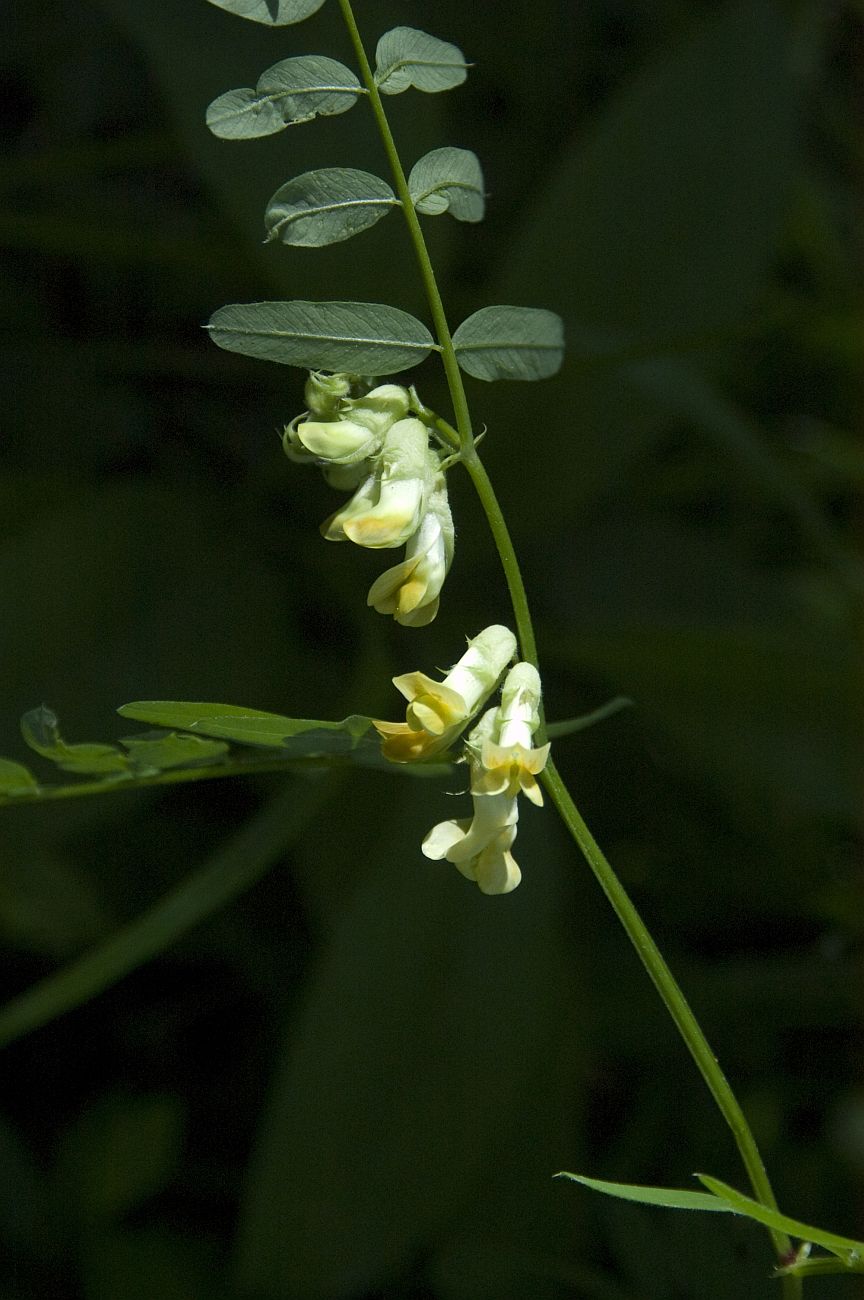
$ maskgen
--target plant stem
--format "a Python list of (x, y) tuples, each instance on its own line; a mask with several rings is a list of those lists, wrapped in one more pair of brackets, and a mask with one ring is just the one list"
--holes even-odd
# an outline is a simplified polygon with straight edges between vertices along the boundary
[[(439, 343), (460, 442), (461, 458), (483, 506), (502, 564), (512, 604), (522, 656), (539, 668), (535, 636), (525, 589), (513, 543), (489, 476), (477, 455), (464, 386), (435, 274), (411, 197), (402, 165), (349, 0), (338, 0), (344, 18), (387, 157), (414, 250)], [(553, 763), (549, 762), (543, 780), (554, 803), (616, 913), (691, 1054), (734, 1137), (757, 1198), (770, 1208), (777, 1208), (768, 1176), (747, 1120), (677, 982), (620, 882), (582, 819)], [(782, 1261), (792, 1246), (785, 1233), (770, 1232), (778, 1256)], [(800, 1280), (789, 1275), (783, 1277), (783, 1294), (789, 1300), (800, 1296)], [(537, 743), (544, 741), (545, 725), (541, 717)]]
[(463, 455), (473, 450), (473, 432), (465, 390), (443, 304), (425, 241), (408, 187), (407, 181), (371, 67), (354, 16), (350, 0), (338, 0), (345, 21), (387, 158), (419, 269), (441, 353)]
[[(679, 1032), (733, 1136), (757, 1199), (773, 1209), (778, 1208), (763, 1160), (746, 1117), (678, 983), (617, 876), (581, 816), (554, 764), (550, 759), (543, 775), (544, 786), (610, 903)], [(524, 585), (515, 550), (488, 473), (473, 450), (464, 462), (485, 512), (500, 557), (510, 593), (519, 639), (524, 656), (537, 666), (536, 642)], [(784, 1274), (782, 1283), (785, 1300), (796, 1300), (801, 1294), (802, 1278)], [(785, 1260), (792, 1246), (787, 1235), (771, 1229), (771, 1238), (779, 1260)], [(546, 728), (537, 733), (541, 744)]]

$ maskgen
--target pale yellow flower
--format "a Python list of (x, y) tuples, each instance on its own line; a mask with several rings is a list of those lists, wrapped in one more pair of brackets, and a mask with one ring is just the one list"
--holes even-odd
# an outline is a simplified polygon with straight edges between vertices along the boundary
[(327, 540), (337, 541), (347, 539), (368, 548), (391, 548), (404, 544), (417, 530), (423, 517), (432, 483), (432, 474), (426, 426), (413, 417), (395, 422), (385, 435), (381, 450), (374, 462), (374, 470), (347, 504), (322, 524), (321, 531)]
[(392, 682), (408, 701), (405, 723), (373, 722), (383, 740), (382, 753), (393, 762), (414, 762), (447, 748), (459, 735), (495, 688), (516, 648), (515, 636), (503, 625), (491, 625), (469, 641), (467, 650), (441, 683), (418, 671), (396, 676)]
[(449, 820), (438, 824), (423, 838), (422, 849), (424, 855), (433, 860), (445, 859), (454, 864), (464, 877), (477, 883), (482, 892), (492, 895), (510, 892), (520, 884), (521, 872), (510, 850), (517, 835), (518, 809), (517, 798), (503, 795), (486, 795), (474, 799), (474, 815), (472, 819)]
[(425, 626), (433, 620), (439, 608), (439, 595), (452, 560), (454, 545), (454, 532), (444, 480), (440, 475), (440, 484), (431, 495), (428, 509), (416, 533), (408, 540), (404, 560), (386, 571), (373, 583), (366, 602), (380, 613), (393, 615), (398, 623), (407, 626)]
[(550, 749), (549, 743), (539, 747), (532, 746), (532, 736), (538, 725), (541, 688), (539, 675), (533, 665), (523, 661), (511, 668), (503, 685), (501, 703), (491, 732), (483, 737), (472, 768), (472, 793), (493, 796), (505, 793), (512, 798), (521, 791), (536, 805), (542, 806), (544, 798), (535, 777), (544, 769)]

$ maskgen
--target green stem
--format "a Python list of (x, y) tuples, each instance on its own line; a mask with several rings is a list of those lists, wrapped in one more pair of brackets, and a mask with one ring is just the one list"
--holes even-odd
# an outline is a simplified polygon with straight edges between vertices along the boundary
[[(415, 253), (441, 351), (460, 442), (461, 456), (483, 506), (505, 572), (523, 658), (539, 667), (534, 631), (524, 584), (507, 525), (490, 480), (476, 452), (465, 391), (440, 293), (423, 234), (413, 205), (402, 165), (349, 0), (339, 1), (387, 157)], [(651, 978), (733, 1134), (756, 1196), (766, 1205), (776, 1209), (776, 1200), (750, 1127), (694, 1015), (649, 932), (577, 810), (553, 763), (548, 763), (544, 782), (559, 812), (609, 900)], [(772, 1241), (782, 1261), (792, 1245), (786, 1235), (772, 1230)], [(783, 1280), (783, 1293), (790, 1300), (800, 1295), (800, 1280), (786, 1275)], [(541, 722), (537, 741), (543, 742), (546, 726)]]
[[(639, 914), (578, 811), (553, 762), (549, 761), (543, 776), (544, 783), (558, 811), (608, 899), (686, 1045), (733, 1136), (758, 1201), (777, 1210), (776, 1200), (763, 1162), (749, 1124), (689, 1004)], [(489, 476), (474, 451), (463, 459), (484, 510), (499, 554), (511, 597), (519, 639), (524, 656), (537, 666), (536, 642), (525, 589), (513, 543)], [(787, 1235), (771, 1229), (772, 1241), (779, 1260), (787, 1258), (792, 1245)], [(783, 1293), (787, 1300), (796, 1300), (801, 1294), (801, 1277), (783, 1276)], [(541, 743), (546, 729), (537, 734)]]
[(466, 394), (442, 300), (421, 227), (416, 213), (400, 158), (353, 12), (350, 0), (338, 0), (354, 50), (360, 72), (369, 95), (369, 100), (388, 161), (419, 269), (441, 353), (463, 454), (473, 449), (473, 434)]

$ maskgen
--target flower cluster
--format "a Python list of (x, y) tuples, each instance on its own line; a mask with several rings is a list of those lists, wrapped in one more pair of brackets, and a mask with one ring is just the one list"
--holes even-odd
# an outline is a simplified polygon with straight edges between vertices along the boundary
[[(449, 820), (439, 823), (426, 835), (421, 849), (429, 859), (450, 861), (486, 894), (508, 893), (520, 883), (521, 873), (511, 851), (517, 833), (519, 792), (539, 806), (544, 801), (535, 777), (544, 769), (550, 745), (534, 746), (532, 740), (540, 721), (541, 686), (537, 670), (529, 663), (519, 662), (506, 673), (499, 705), (486, 709), (466, 740), (464, 757), (470, 768), (474, 818)], [(506, 627), (494, 624), (469, 641), (468, 650), (440, 683), (417, 671), (392, 679), (408, 702), (405, 723), (374, 722), (383, 740), (383, 754), (395, 762), (419, 761), (450, 747), (495, 690), (516, 649), (515, 637)]]
[(385, 571), (371, 586), (366, 603), (406, 626), (424, 626), (433, 620), (438, 610), (440, 592), (454, 554), (454, 532), (441, 456), (429, 443), (428, 427), (411, 413), (412, 398), (408, 390), (392, 383), (374, 387), (357, 375), (311, 373), (305, 392), (309, 410), (291, 422), (284, 431), (283, 445), (289, 458), (320, 465), (331, 486), (354, 492), (345, 506), (326, 519), (320, 530), (329, 541), (348, 541), (372, 549), (391, 549), (405, 544), (405, 560)]

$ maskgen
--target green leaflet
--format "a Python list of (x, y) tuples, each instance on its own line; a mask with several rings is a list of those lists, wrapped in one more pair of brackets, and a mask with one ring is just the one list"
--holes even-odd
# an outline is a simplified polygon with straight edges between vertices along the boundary
[(697, 1178), (718, 1198), (722, 1199), (731, 1212), (745, 1216), (768, 1227), (787, 1234), (796, 1239), (822, 1246), (843, 1260), (847, 1266), (858, 1271), (864, 1271), (864, 1242), (838, 1235), (799, 1221), (763, 1205), (733, 1188), (720, 1180), (707, 1175), (696, 1174)]
[(255, 88), (242, 88), (229, 91), (215, 99), (207, 108), (206, 121), (211, 132), (219, 138), (228, 139), (260, 138), (279, 132), (288, 126), (312, 120), (317, 116), (337, 115), (350, 109), (364, 91), (354, 73), (337, 61), (318, 54), (285, 59), (263, 72)]
[(0, 757), (0, 795), (12, 795), (33, 794), (37, 792), (39, 787), (35, 777), (27, 768), (16, 762)]
[(831, 1233), (789, 1217), (744, 1195), (722, 1181), (703, 1174), (695, 1175), (710, 1192), (641, 1186), (600, 1180), (563, 1171), (557, 1176), (567, 1178), (599, 1192), (621, 1199), (659, 1207), (737, 1214), (801, 1241), (822, 1246), (837, 1256), (849, 1268), (855, 1271), (864, 1271), (864, 1243)]
[(398, 202), (390, 186), (377, 176), (364, 171), (348, 168), (326, 168), (301, 174), (280, 187), (268, 202), (264, 220), (270, 239), (297, 246), (317, 247), (345, 240), (375, 224)]
[(302, 21), (320, 9), (325, 0), (208, 0), (214, 5), (238, 16), (269, 25), (277, 26), (294, 24)]
[(634, 706), (634, 701), (628, 697), (622, 696), (615, 696), (602, 706), (586, 714), (572, 718), (548, 723), (546, 728), (547, 736), (550, 740), (563, 737), (586, 729), (613, 716), (620, 711)]
[(213, 341), (223, 349), (275, 362), (307, 368), (365, 373), (377, 376), (392, 374), (420, 363), (434, 350), (440, 350), (424, 324), (397, 308), (372, 303), (295, 301), (228, 305), (215, 312), (208, 326)]
[(172, 731), (153, 731), (121, 739), (120, 744), (125, 748), (136, 771), (159, 771), (182, 766), (189, 767), (212, 762), (227, 754), (229, 747), (226, 743), (188, 734), (178, 734)]
[(130, 769), (130, 761), (115, 745), (92, 743), (67, 745), (60, 734), (58, 716), (44, 705), (25, 714), (21, 720), (21, 729), (24, 740), (35, 752), (57, 764), (62, 770), (82, 774), (127, 774)]
[(461, 369), (475, 378), (490, 381), (500, 379), (533, 380), (549, 377), (559, 371), (563, 358), (564, 344), (562, 320), (548, 310), (507, 306), (492, 306), (480, 310), (465, 320), (452, 336)]
[(431, 94), (457, 87), (465, 81), (468, 67), (460, 48), (414, 28), (399, 26), (384, 34), (377, 44), (375, 78), (380, 92), (387, 94), (399, 94), (412, 87)]
[[(121, 749), (114, 745), (91, 743), (69, 745), (61, 736), (57, 715), (44, 705), (23, 715), (21, 729), (26, 743), (37, 753), (57, 764), (62, 770), (82, 775), (122, 775), (132, 777), (148, 776), (170, 768), (196, 766), (219, 759), (228, 752), (228, 744), (191, 735), (179, 735), (162, 731), (145, 733), (120, 740)], [(40, 788), (26, 768), (8, 762), (9, 769), (16, 769), (30, 780), (26, 783), (21, 782), (11, 770), (9, 783), (3, 781), (3, 767), (0, 765), (0, 793), (35, 794)]]
[(371, 718), (353, 714), (340, 722), (333, 722), (291, 718), (262, 711), (218, 703), (175, 701), (135, 701), (117, 709), (121, 716), (161, 726), (173, 727), (242, 744), (277, 748), (304, 757), (351, 752), (356, 748), (371, 726)]
[(483, 219), (485, 204), (483, 177), (479, 161), (473, 152), (455, 147), (444, 147), (430, 151), (414, 165), (408, 178), (408, 185), (416, 210), (426, 215), (437, 215), (447, 211), (458, 220), (477, 223)]
[(643, 1204), (663, 1207), (727, 1213), (732, 1212), (732, 1207), (716, 1196), (708, 1193), (688, 1190), (634, 1185), (595, 1179), (563, 1171), (555, 1176), (569, 1179), (601, 1193), (621, 1199)]

